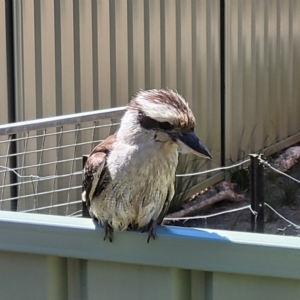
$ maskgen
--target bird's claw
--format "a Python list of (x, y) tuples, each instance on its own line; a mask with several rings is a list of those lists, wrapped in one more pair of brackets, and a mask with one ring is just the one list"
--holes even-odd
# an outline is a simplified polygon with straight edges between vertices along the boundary
[(155, 241), (156, 233), (156, 221), (152, 220), (151, 220), (149, 224), (145, 226), (142, 230), (142, 234), (143, 233), (147, 231), (148, 231), (148, 235), (147, 242), (148, 244), (150, 240), (152, 237)]
[(113, 239), (112, 240), (113, 232), (113, 228), (107, 223), (109, 222), (105, 222), (104, 226), (104, 230), (105, 232), (103, 240), (105, 241), (107, 237), (111, 243)]

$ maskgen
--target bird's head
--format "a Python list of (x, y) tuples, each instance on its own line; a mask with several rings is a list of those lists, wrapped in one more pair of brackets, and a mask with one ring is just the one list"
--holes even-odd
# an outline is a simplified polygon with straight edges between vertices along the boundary
[(211, 158), (211, 154), (194, 132), (195, 122), (195, 118), (192, 112), (184, 98), (176, 92), (171, 90), (153, 89), (154, 90), (141, 91), (137, 93), (133, 99), (129, 102), (128, 110), (121, 123), (131, 122), (132, 126), (131, 130), (134, 131), (134, 126), (137, 126), (143, 130), (149, 131), (153, 131), (157, 134), (162, 136), (166, 139), (178, 145), (178, 152), (183, 153), (191, 153), (208, 158)]

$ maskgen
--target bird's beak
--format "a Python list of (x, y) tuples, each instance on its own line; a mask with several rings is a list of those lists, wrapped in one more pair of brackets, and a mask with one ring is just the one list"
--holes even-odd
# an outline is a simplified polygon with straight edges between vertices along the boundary
[(193, 153), (196, 155), (211, 159), (212, 157), (209, 151), (193, 131), (190, 131), (186, 133), (179, 134), (177, 138), (178, 150), (178, 152), (187, 154), (189, 153)]

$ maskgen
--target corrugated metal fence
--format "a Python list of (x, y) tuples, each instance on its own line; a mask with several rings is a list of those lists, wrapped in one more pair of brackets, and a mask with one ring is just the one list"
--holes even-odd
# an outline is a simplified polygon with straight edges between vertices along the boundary
[[(22, 0), (4, 1), (0, 1), (0, 74), (1, 102), (4, 106), (0, 112), (1, 122), (19, 121), (125, 105), (134, 93), (140, 89), (167, 88), (177, 89), (190, 103), (198, 121), (196, 132), (212, 151), (214, 161), (208, 167), (229, 163), (244, 157), (251, 151), (257, 151), (289, 138), (288, 143), (294, 142), (299, 138), (300, 120), (299, 116), (300, 108), (300, 19), (300, 1), (286, 0), (188, 0), (184, 1), (164, 0), (126, 0), (92, 0), (88, 1), (70, 0), (57, 1), (51, 0)], [(10, 107), (10, 114), (6, 113)]]
[[(210, 146), (214, 149), (220, 149), (219, 134), (220, 130), (219, 79), (219, 1), (125, 1), (121, 0), (115, 1), (104, 0), (96, 1), (46, 1), (20, 0), (14, 2), (15, 24), (16, 95), (18, 120), (24, 120), (126, 105), (134, 93), (141, 89), (167, 87), (176, 89), (188, 99), (198, 116), (198, 132), (204, 141), (210, 140)], [(214, 114), (216, 118), (207, 117)]]
[[(225, 116), (226, 124), (225, 129), (226, 157), (235, 161), (252, 151), (256, 151), (274, 144), (298, 133), (298, 138), (299, 142), (300, 120), (299, 116), (300, 110), (300, 21), (299, 17), (300, 11), (300, 1), (286, 0), (279, 1), (267, 0), (250, 1), (231, 0), (226, 2), (226, 29), (225, 33), (226, 45), (226, 75)], [(278, 150), (278, 146), (274, 145), (273, 151)]]
[(8, 67), (7, 63), (8, 59), (7, 46), (7, 28), (6, 24), (7, 20), (6, 11), (5, 6), (6, 8), (6, 1), (0, 1), (0, 57), (0, 101), (1, 105), (0, 116), (0, 122), (5, 123), (9, 122), (8, 113), (8, 101), (9, 97), (8, 84)]

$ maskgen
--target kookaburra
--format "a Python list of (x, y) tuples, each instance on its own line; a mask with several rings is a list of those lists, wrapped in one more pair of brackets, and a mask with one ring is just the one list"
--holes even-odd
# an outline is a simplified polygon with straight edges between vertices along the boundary
[(208, 150), (194, 133), (195, 118), (186, 101), (178, 93), (171, 90), (155, 90), (139, 91), (130, 102), (121, 122), (119, 130), (96, 146), (90, 154), (84, 167), (82, 200), (86, 202), (90, 215), (105, 227), (104, 241), (107, 237), (112, 242), (113, 231), (121, 231), (130, 228), (137, 228), (148, 232), (148, 243), (151, 237), (155, 240), (155, 231), (156, 225), (161, 223), (167, 211), (174, 194), (174, 187), (175, 173), (178, 162), (178, 153), (192, 153), (205, 157), (212, 158)]

